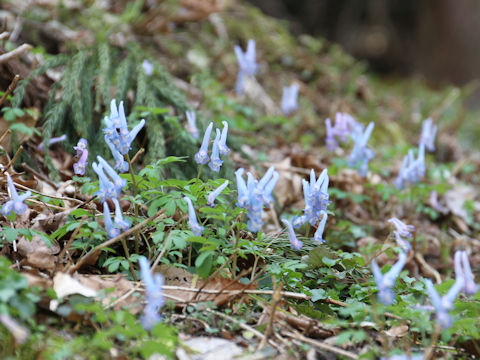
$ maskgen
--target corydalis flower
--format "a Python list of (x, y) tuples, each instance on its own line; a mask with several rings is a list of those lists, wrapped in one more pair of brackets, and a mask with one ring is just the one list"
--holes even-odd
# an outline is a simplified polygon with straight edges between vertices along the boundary
[(105, 229), (107, 233), (107, 237), (110, 239), (114, 238), (120, 235), (121, 234), (121, 230), (113, 224), (110, 213), (110, 210), (107, 202), (106, 201), (103, 203), (104, 211), (104, 221)]
[(448, 207), (446, 207), (441, 204), (440, 203), (438, 199), (438, 194), (435, 190), (431, 192), (429, 198), (429, 203), (432, 208), (436, 211), (442, 214), (447, 214), (449, 211)]
[(122, 231), (124, 232), (130, 228), (130, 222), (126, 220), (123, 218), (122, 209), (121, 207), (118, 199), (114, 198), (112, 201), (114, 202), (115, 206), (115, 213), (114, 222), (117, 227)]
[(436, 125), (433, 125), (433, 120), (431, 118), (425, 119), (422, 124), (422, 130), (420, 140), (418, 145), (423, 144), (428, 151), (431, 152), (435, 151), (435, 147), (434, 143), (437, 131), (438, 130)]
[(213, 208), (215, 200), (221, 192), (228, 186), (229, 181), (227, 179), (225, 182), (216, 189), (209, 194), (207, 198), (207, 204)]
[(247, 173), (247, 184), (243, 178), (244, 168), (237, 169), (236, 174), (238, 197), (238, 201), (237, 205), (242, 208), (247, 208), (247, 215), (249, 219), (247, 225), (250, 231), (257, 232), (263, 224), (261, 217), (262, 211), (265, 203), (269, 203), (272, 199), (272, 193), (276, 183), (278, 180), (278, 174), (272, 165), (267, 171), (260, 181), (256, 181), (251, 173)]
[(465, 251), (456, 251), (454, 257), (454, 263), (455, 271), (457, 278), (459, 277), (463, 278), (464, 285), (461, 291), (467, 295), (473, 295), (477, 293), (478, 289), (478, 285), (475, 283), (473, 274), (470, 265), (467, 252)]
[(371, 149), (367, 147), (367, 143), (370, 137), (374, 127), (374, 123), (370, 122), (364, 132), (363, 127), (359, 126), (355, 127), (352, 134), (352, 138), (354, 142), (354, 146), (351, 154), (348, 159), (348, 165), (351, 167), (358, 167), (358, 172), (361, 177), (365, 177), (368, 171), (368, 164), (370, 160), (374, 157), (374, 153)]
[[(104, 159), (97, 155), (97, 159), (99, 160), (99, 164), (95, 163), (92, 164), (92, 167), (97, 174), (99, 178), (99, 191), (95, 193), (99, 198), (101, 202), (111, 199), (118, 198), (122, 190), (127, 184), (126, 180), (121, 178), (115, 171)], [(110, 178), (105, 174), (105, 170), (110, 177)]]
[(123, 105), (123, 101), (121, 101), (117, 109), (115, 98), (110, 103), (111, 112), (109, 118), (107, 115), (104, 119), (106, 126), (104, 130), (106, 140), (110, 141), (117, 150), (123, 155), (127, 154), (131, 148), (131, 144), (145, 124), (145, 120), (143, 118), (130, 132), (128, 129), (126, 118)]
[[(48, 147), (56, 143), (58, 143), (66, 140), (67, 139), (67, 135), (63, 134), (65, 135), (63, 135), (59, 137), (52, 137), (48, 143)], [(43, 151), (45, 145), (45, 141), (44, 141), (38, 145), (37, 148), (38, 151)]]
[(191, 199), (187, 197), (184, 197), (184, 199), (187, 203), (188, 205), (189, 219), (189, 224), (192, 231), (195, 236), (201, 236), (202, 232), (203, 232), (204, 228), (203, 226), (199, 225), (193, 205)]
[(213, 128), (213, 122), (210, 122), (204, 134), (204, 135), (201, 146), (199, 150), (195, 155), (194, 158), (197, 163), (203, 165), (207, 164), (209, 160), (208, 152), (208, 148), (210, 140), (211, 132)]
[(395, 187), (400, 190), (404, 188), (407, 181), (411, 183), (416, 183), (425, 176), (426, 169), (425, 164), (425, 146), (423, 143), (419, 145), (418, 157), (415, 159), (412, 148), (404, 158), (398, 175), (394, 183)]
[(8, 189), (10, 193), (11, 199), (3, 205), (1, 211), (0, 211), (3, 216), (7, 216), (13, 213), (17, 215), (23, 215), (27, 209), (27, 205), (23, 203), (27, 198), (31, 196), (31, 191), (28, 191), (22, 195), (18, 195), (17, 191), (14, 185), (13, 181), (8, 173), (6, 173), (7, 179), (7, 183)]
[(462, 276), (456, 273), (457, 277), (454, 285), (450, 289), (447, 294), (442, 297), (441, 298), (432, 283), (429, 279), (425, 280), (426, 289), (436, 313), (436, 318), (438, 323), (442, 329), (446, 329), (450, 328), (453, 324), (453, 320), (449, 313), (450, 310), (453, 309), (455, 299), (464, 286), (464, 280)]
[(346, 142), (348, 138), (351, 134), (354, 128), (358, 126), (361, 130), (363, 128), (350, 114), (337, 112), (335, 118), (335, 124), (336, 125), (332, 126), (330, 118), (325, 119), (326, 131), (326, 146), (328, 151), (334, 151), (338, 146), (338, 142), (336, 137), (342, 142)]
[(154, 67), (152, 63), (149, 60), (145, 59), (142, 63), (142, 68), (145, 74), (145, 75), (150, 76), (152, 75), (154, 71)]
[(141, 276), (143, 282), (145, 286), (145, 292), (147, 303), (143, 311), (143, 314), (140, 319), (142, 326), (147, 330), (151, 330), (156, 324), (162, 320), (162, 319), (158, 312), (160, 308), (164, 305), (163, 288), (164, 281), (162, 276), (157, 273), (153, 276), (147, 258), (141, 256), (139, 260)]
[(77, 175), (84, 175), (88, 163), (87, 161), (88, 157), (87, 140), (82, 138), (78, 141), (78, 142), (74, 149), (78, 153), (75, 155), (79, 158), (78, 162), (73, 165), (74, 169), (74, 173)]
[(235, 53), (238, 61), (239, 69), (235, 90), (237, 94), (243, 94), (244, 90), (244, 76), (253, 76), (257, 73), (258, 66), (256, 62), (255, 40), (249, 40), (247, 46), (246, 52), (243, 52), (240, 46), (236, 45), (234, 48)]
[(405, 252), (400, 252), (398, 260), (391, 268), (387, 273), (383, 274), (382, 273), (375, 260), (372, 261), (372, 270), (378, 290), (378, 298), (381, 303), (385, 305), (389, 305), (393, 303), (395, 299), (395, 295), (392, 289), (395, 283), (398, 276), (402, 270), (405, 264), (407, 256)]
[(125, 161), (124, 157), (111, 142), (107, 139), (106, 138), (106, 142), (111, 151), (112, 154), (115, 161), (115, 163), (114, 168), (118, 170), (120, 173), (124, 173), (128, 172), (129, 168), (129, 165), (127, 161)]
[(212, 151), (210, 159), (210, 161), (208, 165), (212, 171), (217, 172), (219, 172), (220, 168), (223, 163), (219, 156), (219, 143), (221, 135), (220, 131), (217, 127), (216, 132), (216, 136), (213, 143), (212, 147)]
[(298, 109), (298, 102), (297, 102), (299, 87), (297, 84), (292, 84), (291, 86), (287, 87), (283, 87), (283, 91), (281, 104), (281, 108), (283, 115), (287, 116), (297, 111)]
[(218, 147), (219, 153), (223, 156), (227, 155), (230, 150), (226, 144), (227, 137), (228, 133), (228, 124), (226, 121), (222, 121), (223, 127), (220, 139), (218, 143)]
[(287, 228), (288, 230), (289, 239), (293, 249), (298, 250), (299, 250), (303, 247), (303, 243), (299, 240), (297, 238), (293, 228), (291, 224), (288, 220), (284, 219), (282, 219), (282, 221)]
[(196, 113), (193, 111), (188, 111), (190, 110), (186, 111), (187, 124), (186, 124), (185, 128), (187, 132), (191, 134), (193, 138), (198, 139), (199, 135), (199, 131), (196, 124)]
[(396, 238), (396, 240), (399, 246), (406, 252), (407, 252), (411, 249), (411, 245), (408, 241), (403, 239), (404, 238), (410, 238), (412, 237), (412, 233), (415, 231), (415, 227), (412, 225), (407, 225), (398, 219), (396, 218), (392, 218), (387, 221), (395, 226), (394, 234)]

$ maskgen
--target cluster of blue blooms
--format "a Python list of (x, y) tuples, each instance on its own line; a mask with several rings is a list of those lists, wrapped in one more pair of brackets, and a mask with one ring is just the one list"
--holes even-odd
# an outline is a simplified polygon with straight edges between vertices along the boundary
[(400, 190), (404, 188), (407, 181), (411, 183), (416, 183), (425, 176), (426, 169), (425, 162), (425, 146), (422, 142), (419, 146), (418, 155), (416, 159), (411, 148), (407, 154), (404, 158), (396, 180), (394, 182), (395, 187)]
[(278, 180), (279, 175), (272, 165), (258, 182), (250, 172), (247, 173), (247, 182), (243, 179), (244, 169), (240, 168), (235, 172), (238, 192), (237, 205), (241, 208), (246, 208), (248, 220), (247, 225), (250, 231), (254, 232), (258, 232), (263, 224), (261, 217), (264, 205), (268, 206), (273, 202), (272, 193), (275, 186)]
[(213, 122), (210, 122), (204, 134), (201, 146), (199, 150), (195, 155), (194, 158), (197, 163), (203, 165), (208, 164), (211, 170), (215, 172), (219, 172), (220, 168), (224, 161), (220, 159), (220, 155), (225, 156), (231, 150), (227, 147), (226, 143), (228, 132), (228, 123), (225, 121), (221, 121), (224, 126), (221, 132), (217, 127), (216, 131), (216, 135), (212, 147), (212, 151), (210, 157), (208, 155), (208, 149), (210, 141), (210, 138), (213, 127)]
[(142, 280), (145, 286), (145, 291), (147, 303), (143, 310), (143, 313), (140, 319), (142, 326), (147, 330), (151, 330), (156, 324), (162, 320), (161, 316), (158, 312), (160, 308), (164, 306), (164, 300), (162, 292), (164, 282), (163, 277), (159, 274), (152, 275), (148, 259), (143, 256), (139, 258), (140, 271)]
[(249, 40), (247, 46), (247, 51), (243, 52), (240, 46), (235, 46), (234, 49), (237, 59), (239, 66), (239, 70), (236, 83), (235, 90), (237, 94), (243, 94), (245, 89), (244, 80), (246, 76), (254, 76), (258, 69), (258, 64), (256, 63), (256, 59), (255, 40)]
[(0, 212), (3, 216), (7, 216), (13, 213), (17, 215), (23, 215), (27, 209), (27, 205), (23, 203), (23, 202), (32, 195), (31, 191), (28, 191), (21, 195), (18, 195), (17, 191), (15, 187), (12, 179), (8, 173), (6, 173), (7, 179), (7, 186), (10, 194), (11, 200), (7, 201), (2, 207)]
[(334, 151), (339, 146), (338, 141), (339, 140), (343, 143), (347, 142), (348, 138), (352, 133), (355, 127), (362, 125), (357, 122), (350, 114), (337, 112), (335, 118), (335, 122), (334, 126), (332, 126), (330, 118), (325, 119), (326, 131), (326, 138), (325, 138), (327, 150)]

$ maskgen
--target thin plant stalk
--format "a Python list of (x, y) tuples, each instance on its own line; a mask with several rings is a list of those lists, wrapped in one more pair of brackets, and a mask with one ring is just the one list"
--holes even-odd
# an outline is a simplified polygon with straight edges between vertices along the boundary
[[(134, 197), (136, 197), (138, 190), (134, 172), (133, 171), (132, 162), (127, 152), (126, 157), (127, 161), (129, 165), (129, 171), (132, 178), (132, 181), (134, 189)], [(139, 231), (136, 231), (135, 234), (134, 246), (135, 248), (135, 253), (139, 254)], [(135, 221), (139, 220), (138, 219), (138, 212), (139, 208), (137, 203), (135, 203), (134, 209), (135, 217)]]

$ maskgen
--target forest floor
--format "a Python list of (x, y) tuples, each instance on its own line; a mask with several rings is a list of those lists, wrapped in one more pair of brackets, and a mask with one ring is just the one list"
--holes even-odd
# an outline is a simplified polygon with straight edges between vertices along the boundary
[[(480, 160), (478, 114), (467, 108), (467, 101), (476, 86), (431, 88), (419, 79), (382, 78), (369, 72), (366, 66), (323, 38), (290, 35), (286, 24), (261, 14), (259, 10), (236, 0), (38, 1), (5, 1), (0, 6), (0, 134), (0, 227), (0, 358), (5, 359), (337, 359), (472, 359), (480, 357), (480, 291), (467, 292), (468, 267), (454, 262), (455, 253), (464, 250), (478, 283), (480, 270)], [(146, 121), (124, 157), (128, 170), (118, 178), (113, 196), (106, 186), (117, 178), (106, 170), (111, 180), (100, 180), (92, 167), (100, 155), (113, 164), (103, 130), (114, 117), (110, 100), (123, 101), (129, 130)], [(218, 173), (194, 160), (209, 122), (221, 131), (228, 124), (228, 152)], [(423, 122), (429, 117), (438, 128), (433, 147), (425, 149), (425, 172), (397, 187), (405, 156), (418, 157)], [(303, 191), (328, 169), (328, 180), (322, 183), (322, 210), (312, 225), (307, 222), (294, 230), (296, 239), (288, 232), (284, 221), (300, 218), (309, 202)], [(256, 40), (256, 75), (245, 77), (243, 94), (236, 93), (238, 66), (234, 45), (246, 49), (249, 39)], [(338, 114), (351, 114), (346, 141), (327, 149), (325, 120), (339, 118)], [(298, 84), (298, 108), (286, 116), (282, 111), (282, 87)], [(75, 174), (73, 164), (84, 160), (73, 148), (82, 137), (88, 141), (86, 175)], [(256, 182), (273, 166), (278, 178), (271, 195)], [(140, 271), (139, 260), (146, 256), (152, 272), (162, 274), (163, 286), (148, 280), (148, 271)], [(358, 164), (349, 167), (354, 144), (360, 159), (374, 154), (363, 174)], [(195, 138), (186, 118), (186, 110), (196, 114), (199, 137)], [(228, 185), (210, 207), (208, 195), (228, 179)], [(415, 228), (403, 233), (388, 221), (394, 217)], [(247, 205), (242, 207), (242, 181), (238, 169), (250, 174), (245, 187)], [(389, 284), (373, 277), (372, 262), (378, 263)], [(357, 132), (375, 124), (367, 146)], [(443, 301), (433, 297), (426, 278), (432, 280)], [(26, 210), (15, 200), (29, 190)], [(323, 219), (327, 219), (322, 242), (319, 228)], [(156, 295), (160, 289), (165, 302), (161, 308)], [(7, 207), (8, 200), (18, 205), (12, 213)], [(18, 194), (6, 182), (10, 174)], [(66, 139), (55, 144), (51, 139), (64, 135)], [(194, 203), (190, 213), (185, 197)], [(121, 227), (121, 211), (128, 225)], [(112, 223), (109, 211), (118, 210)], [(383, 300), (392, 290), (392, 301)]]

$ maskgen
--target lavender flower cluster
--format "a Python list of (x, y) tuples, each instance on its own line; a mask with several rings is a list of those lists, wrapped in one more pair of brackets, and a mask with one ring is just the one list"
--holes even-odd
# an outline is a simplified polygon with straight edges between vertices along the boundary
[(279, 176), (272, 165), (258, 182), (250, 172), (247, 172), (247, 182), (243, 179), (244, 169), (240, 168), (235, 172), (238, 192), (237, 205), (241, 208), (246, 208), (248, 220), (247, 225), (250, 231), (254, 232), (258, 232), (263, 224), (261, 217), (264, 205), (269, 206), (273, 201), (272, 192), (278, 180)]
[(164, 298), (162, 292), (164, 282), (163, 277), (159, 274), (152, 275), (148, 259), (143, 256), (139, 258), (140, 271), (142, 280), (145, 286), (145, 290), (147, 303), (143, 310), (143, 313), (140, 319), (142, 326), (147, 330), (151, 330), (156, 324), (162, 320), (162, 318), (157, 311), (164, 305)]
[(362, 127), (350, 114), (337, 112), (335, 118), (335, 122), (334, 126), (332, 126), (330, 118), (325, 119), (326, 131), (326, 138), (325, 138), (327, 150), (333, 151), (339, 146), (338, 139), (343, 143), (347, 142), (349, 136), (353, 133), (354, 129), (358, 126)]
[(221, 132), (217, 127), (216, 131), (216, 135), (212, 147), (212, 151), (210, 157), (208, 155), (208, 151), (211, 133), (213, 128), (213, 122), (210, 122), (204, 134), (201, 146), (199, 150), (195, 155), (194, 158), (197, 163), (203, 165), (208, 164), (211, 170), (215, 172), (219, 172), (220, 168), (224, 161), (220, 159), (220, 155), (225, 156), (231, 150), (227, 147), (226, 143), (228, 132), (228, 123), (225, 121), (221, 121), (224, 126)]
[(15, 187), (12, 179), (8, 173), (6, 173), (7, 181), (7, 185), (10, 195), (11, 199), (4, 204), (2, 206), (0, 213), (5, 217), (14, 213), (17, 215), (23, 215), (27, 209), (27, 205), (23, 203), (23, 202), (32, 195), (31, 191), (28, 191), (21, 195), (18, 195), (17, 191)]

